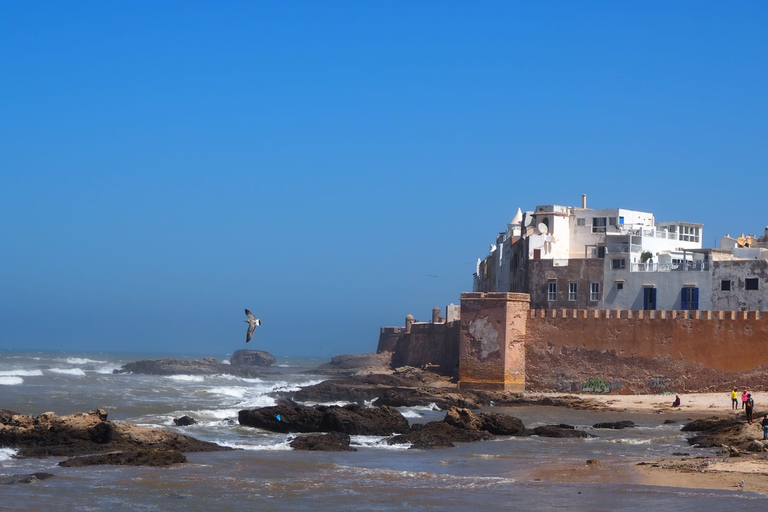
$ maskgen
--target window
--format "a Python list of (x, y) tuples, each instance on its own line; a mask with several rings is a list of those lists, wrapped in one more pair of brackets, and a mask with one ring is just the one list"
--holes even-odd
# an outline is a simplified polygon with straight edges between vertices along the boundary
[(591, 283), (590, 284), (590, 298), (589, 300), (593, 302), (599, 301), (600, 285), (601, 284), (597, 282), (593, 282)]
[(616, 226), (617, 222), (617, 218), (615, 217), (611, 217), (607, 219), (609, 220), (608, 221), (610, 226)]
[(584, 218), (578, 218), (577, 221), (577, 226), (579, 226), (584, 227), (586, 224), (586, 219)]
[(596, 217), (592, 219), (592, 233), (604, 232), (606, 231), (607, 219), (608, 218), (604, 217), (598, 218)]
[(679, 240), (684, 241), (699, 242), (699, 233), (700, 231), (698, 227), (686, 226), (680, 226), (680, 233)]
[(698, 287), (683, 287), (681, 295), (681, 310), (698, 310), (699, 292)]
[(616, 285), (617, 290), (623, 290), (624, 286), (624, 283), (622, 282), (617, 282)]
[(577, 290), (578, 286), (576, 282), (569, 282), (569, 287), (568, 300), (571, 301), (576, 301), (577, 299)]
[(656, 310), (656, 288), (652, 287), (644, 287), (643, 290), (643, 310)]
[(625, 217), (621, 216), (619, 218), (619, 225), (623, 226), (624, 224), (624, 218)]
[(547, 298), (548, 302), (552, 302), (556, 301), (557, 295), (557, 282), (555, 281), (549, 281), (548, 284), (548, 294)]
[(745, 279), (745, 289), (748, 290), (758, 290), (759, 288), (759, 282), (758, 278), (749, 278)]
[(722, 280), (721, 283), (721, 291), (731, 291), (732, 287), (731, 289), (732, 284), (731, 280)]
[(626, 261), (627, 260), (618, 258), (619, 259), (612, 259), (612, 269), (625, 269), (626, 267)]

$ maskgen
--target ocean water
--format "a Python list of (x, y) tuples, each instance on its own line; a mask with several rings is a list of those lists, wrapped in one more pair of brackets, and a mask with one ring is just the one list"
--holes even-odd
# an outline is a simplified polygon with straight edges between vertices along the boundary
[[(685, 416), (576, 411), (553, 407), (494, 408), (522, 419), (526, 426), (566, 423), (585, 429), (598, 422), (632, 419), (639, 427), (619, 431), (591, 430), (598, 437), (590, 439), (501, 438), (491, 441), (462, 444), (454, 448), (422, 451), (387, 446), (382, 437), (352, 436), (356, 452), (332, 453), (292, 451), (289, 446), (292, 435), (270, 433), (237, 425), (238, 410), (275, 404), (275, 392), (296, 390), (324, 379), (306, 372), (325, 360), (282, 359), (260, 378), (243, 379), (232, 376), (149, 376), (111, 373), (127, 362), (176, 356), (148, 354), (23, 353), (0, 351), (0, 407), (35, 416), (51, 410), (61, 415), (101, 408), (108, 410), (110, 420), (169, 429), (237, 449), (229, 452), (187, 454), (188, 463), (167, 468), (101, 466), (82, 468), (58, 468), (59, 459), (16, 459), (14, 449), (0, 446), (0, 476), (41, 472), (53, 473), (54, 478), (33, 483), (1, 486), (0, 510), (32, 510), (53, 507), (66, 510), (316, 511), (321, 510), (354, 511), (409, 510), (419, 511), (508, 510), (548, 511), (552, 510), (639, 511), (654, 509), (706, 512), (733, 508), (768, 509), (768, 498), (756, 493), (656, 487), (632, 484), (632, 465), (679, 452), (715, 457), (715, 452), (690, 448), (679, 429)], [(433, 406), (400, 409), (412, 423), (443, 419), (444, 412)], [(600, 459), (601, 465), (574, 483), (560, 483), (565, 479), (546, 476), (581, 468), (587, 459)], [(175, 427), (172, 420), (186, 414), (199, 421), (189, 427)], [(680, 423), (664, 426), (663, 420), (672, 418)]]

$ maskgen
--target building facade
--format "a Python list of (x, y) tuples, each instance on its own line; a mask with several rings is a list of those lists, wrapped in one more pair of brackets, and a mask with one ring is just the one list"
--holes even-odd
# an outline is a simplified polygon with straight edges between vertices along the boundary
[(731, 239), (725, 236), (722, 249), (702, 249), (703, 224), (682, 221), (657, 222), (652, 213), (623, 209), (588, 209), (583, 194), (581, 207), (541, 205), (528, 212), (518, 211), (503, 233), (499, 233), (486, 258), (478, 261), (473, 288), (474, 292), (513, 292), (530, 294), (532, 309), (697, 310), (767, 310), (768, 302), (763, 291), (768, 285), (768, 248), (756, 247), (763, 239), (740, 237), (748, 242), (727, 247)]

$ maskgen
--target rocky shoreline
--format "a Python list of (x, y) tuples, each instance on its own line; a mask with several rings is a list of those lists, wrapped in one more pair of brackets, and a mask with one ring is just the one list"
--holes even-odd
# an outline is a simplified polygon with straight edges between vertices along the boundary
[[(491, 439), (496, 436), (584, 437), (599, 435), (599, 429), (634, 428), (630, 421), (594, 424), (590, 433), (567, 425), (550, 425), (528, 428), (516, 417), (496, 412), (479, 412), (480, 407), (535, 405), (564, 407), (582, 410), (624, 410), (617, 401), (572, 395), (545, 395), (461, 390), (449, 377), (435, 373), (428, 368), (390, 368), (387, 356), (374, 355), (338, 356), (314, 372), (332, 377), (318, 384), (276, 396), (278, 405), (238, 411), (238, 421), (241, 426), (294, 435), (290, 442), (292, 449), (333, 451), (356, 450), (350, 443), (350, 435), (383, 436), (389, 444), (409, 444), (411, 449), (448, 448), (456, 444)], [(60, 417), (51, 412), (30, 416), (0, 409), (0, 445), (17, 449), (17, 457), (68, 457), (58, 465), (69, 467), (98, 464), (165, 466), (186, 462), (184, 453), (230, 449), (167, 430), (107, 421), (107, 413), (99, 409)], [(720, 447), (726, 456), (747, 458), (768, 451), (768, 444), (754, 439), (754, 432), (739, 417), (732, 415), (687, 422), (680, 430), (690, 433), (689, 443), (694, 447)], [(209, 358), (192, 361), (174, 360), (139, 361), (125, 365), (115, 373), (190, 374), (238, 374), (251, 377), (269, 370), (275, 358), (259, 351), (238, 351), (228, 365)], [(447, 412), (441, 421), (410, 424), (397, 407), (433, 406)], [(51, 477), (42, 473), (38, 475), (12, 475), (0, 484), (27, 483)], [(194, 424), (195, 418), (184, 416), (173, 421), (178, 427)], [(330, 402), (349, 402), (344, 406), (304, 405)], [(664, 468), (664, 462), (656, 462), (654, 468)]]

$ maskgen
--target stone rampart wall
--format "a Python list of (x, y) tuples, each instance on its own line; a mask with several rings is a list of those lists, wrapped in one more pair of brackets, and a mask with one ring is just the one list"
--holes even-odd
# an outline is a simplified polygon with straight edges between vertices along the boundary
[(531, 310), (527, 326), (526, 343), (526, 366), (527, 389), (628, 393), (706, 391), (726, 391), (733, 388), (767, 389), (768, 379), (768, 314), (754, 311), (635, 311), (595, 310)]

